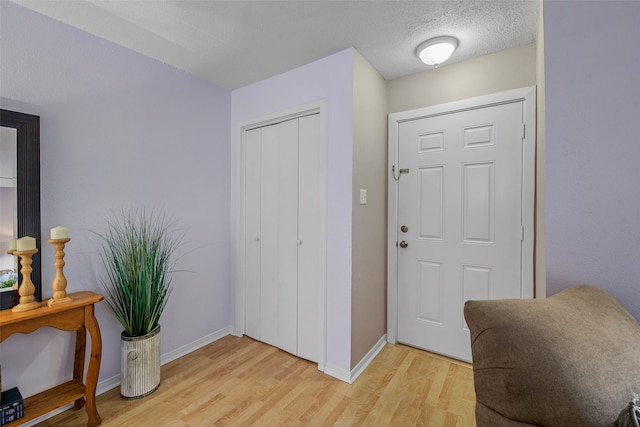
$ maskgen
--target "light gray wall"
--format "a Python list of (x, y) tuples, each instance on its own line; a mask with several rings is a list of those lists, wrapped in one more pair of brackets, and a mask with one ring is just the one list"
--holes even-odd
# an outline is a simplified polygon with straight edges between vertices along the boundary
[[(59, 225), (68, 227), (71, 240), (66, 246), (65, 271), (69, 292), (84, 290), (100, 291), (96, 275), (100, 270), (93, 231), (101, 231), (110, 210), (138, 206), (162, 210), (188, 232), (177, 268), (188, 272), (175, 275), (175, 288), (162, 319), (162, 355), (231, 325), (229, 208), (230, 204), (229, 126), (231, 93), (224, 89), (6, 1), (2, 1), (0, 18), (2, 59), (0, 63), (1, 108), (39, 115), (41, 119), (41, 167), (42, 237), (47, 240), (50, 228)], [(4, 388), (19, 385), (22, 394), (28, 396), (71, 378), (73, 346), (72, 334), (45, 328), (28, 335), (15, 335), (2, 343), (1, 362)], [(103, 348), (100, 382), (120, 374), (120, 335), (122, 328), (107, 310), (103, 302), (97, 305), (97, 315), (102, 333)], [(43, 272), (43, 297), (50, 297), (54, 271), (52, 246), (45, 242), (37, 242), (41, 252)]]
[[(358, 363), (386, 332), (386, 295), (387, 175), (387, 128), (386, 83), (379, 73), (354, 49), (353, 96), (353, 176), (352, 200), (353, 222), (352, 239), (353, 243), (352, 258), (351, 369)], [(367, 205), (361, 205), (359, 201), (360, 188), (367, 190)]]
[(640, 50), (637, 42), (640, 38), (640, 2), (631, 1), (561, 2), (549, 1), (544, 3), (546, 107), (546, 188), (547, 290), (550, 295), (576, 283), (591, 283), (608, 291), (640, 320), (640, 183), (638, 123), (640, 116)]

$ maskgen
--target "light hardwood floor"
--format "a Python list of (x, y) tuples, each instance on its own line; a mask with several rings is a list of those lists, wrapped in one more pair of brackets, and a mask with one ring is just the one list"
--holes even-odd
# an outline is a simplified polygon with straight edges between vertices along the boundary
[[(119, 387), (97, 396), (97, 406), (105, 427), (120, 426), (187, 427), (202, 426), (474, 426), (475, 399), (472, 370), (470, 365), (401, 345), (386, 345), (352, 386), (318, 371), (316, 364), (297, 358), (281, 350), (245, 337), (227, 336), (164, 366), (161, 371), (162, 379), (159, 389), (151, 395), (139, 400), (121, 400)], [(36, 426), (86, 426), (87, 417), (83, 407), (81, 411), (68, 410)]]

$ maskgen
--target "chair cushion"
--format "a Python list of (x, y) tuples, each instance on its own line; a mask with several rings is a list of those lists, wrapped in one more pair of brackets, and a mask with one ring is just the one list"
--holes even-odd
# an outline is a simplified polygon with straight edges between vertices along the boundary
[(590, 286), (582, 285), (569, 288), (546, 299), (530, 300), (491, 300), (466, 302), (464, 309), (465, 318), (470, 330), (476, 398), (476, 420), (478, 426), (506, 426), (529, 425), (552, 426), (600, 426), (613, 425), (621, 410), (634, 393), (640, 393), (640, 325), (616, 300), (603, 290)]

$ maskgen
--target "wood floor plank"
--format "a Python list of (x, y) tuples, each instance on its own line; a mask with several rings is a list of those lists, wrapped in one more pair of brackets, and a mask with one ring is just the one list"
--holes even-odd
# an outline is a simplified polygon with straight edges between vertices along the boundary
[[(162, 381), (158, 391), (140, 400), (121, 400), (118, 387), (97, 397), (97, 406), (105, 427), (146, 427), (275, 426), (399, 426), (474, 427), (475, 398), (471, 365), (402, 345), (386, 345), (353, 385), (326, 375), (317, 369), (317, 365), (255, 340), (245, 337), (227, 336), (162, 367)], [(36, 427), (86, 427), (87, 412), (70, 410), (40, 423)]]

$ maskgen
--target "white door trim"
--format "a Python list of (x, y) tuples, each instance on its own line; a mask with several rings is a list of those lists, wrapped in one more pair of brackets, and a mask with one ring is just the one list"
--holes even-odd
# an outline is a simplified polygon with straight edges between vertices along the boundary
[(536, 86), (531, 86), (423, 108), (389, 114), (388, 139), (388, 242), (387, 255), (388, 262), (387, 275), (387, 338), (389, 343), (397, 343), (398, 289), (398, 249), (396, 245), (398, 238), (398, 184), (394, 177), (393, 167), (397, 178), (398, 170), (398, 129), (401, 122), (434, 116), (492, 105), (522, 101), (524, 108), (524, 118), (525, 128), (523, 141), (522, 222), (524, 229), (522, 257), (522, 298), (534, 298), (534, 249), (535, 177), (536, 111)]
[(322, 284), (319, 294), (319, 312), (320, 318), (318, 323), (319, 351), (318, 369), (324, 371), (326, 360), (326, 235), (327, 199), (327, 100), (322, 100), (252, 119), (239, 122), (237, 128), (239, 145), (236, 158), (236, 224), (235, 307), (235, 336), (242, 336), (245, 331), (245, 222), (245, 135), (247, 130), (265, 126), (313, 114), (319, 114), (320, 128), (320, 134), (319, 139), (323, 145), (319, 159), (321, 175), (318, 197), (322, 213), (320, 223), (321, 246), (319, 263), (321, 276), (318, 281)]

